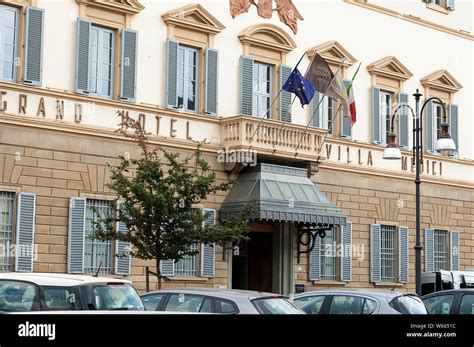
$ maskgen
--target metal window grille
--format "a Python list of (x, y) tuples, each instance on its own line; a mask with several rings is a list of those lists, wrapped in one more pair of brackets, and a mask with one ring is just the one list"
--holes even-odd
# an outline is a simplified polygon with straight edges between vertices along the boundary
[(95, 239), (91, 239), (90, 237), (94, 232), (94, 222), (111, 215), (112, 211), (111, 201), (93, 200), (88, 199), (86, 205), (86, 215), (85, 238), (84, 263), (84, 273), (96, 273), (99, 269), (99, 273), (104, 274), (111, 274), (112, 252), (112, 241), (102, 241)]
[(320, 245), (321, 249), (320, 253), (321, 257), (320, 263), (321, 269), (321, 280), (335, 281), (337, 278), (336, 264), (337, 260), (336, 247), (337, 239), (336, 235), (336, 231), (334, 228), (326, 231), (326, 236), (321, 239)]
[(382, 281), (392, 282), (396, 282), (396, 269), (395, 265), (396, 259), (396, 254), (395, 250), (396, 244), (395, 240), (396, 230), (396, 226), (389, 226), (381, 225), (381, 245), (380, 249), (381, 267), (381, 277)]
[(447, 236), (447, 232), (440, 230), (434, 230), (434, 271), (444, 270), (448, 270), (448, 257)]
[(11, 271), (11, 258), (9, 255), (9, 249), (12, 242), (13, 236), (14, 210), (14, 200), (15, 194), (8, 192), (0, 192), (0, 259), (0, 271)]
[[(174, 275), (180, 277), (192, 277), (197, 276), (197, 254), (193, 256), (186, 256), (179, 260), (175, 263), (175, 268)], [(197, 246), (198, 245), (194, 244), (191, 247), (192, 252), (197, 250)]]

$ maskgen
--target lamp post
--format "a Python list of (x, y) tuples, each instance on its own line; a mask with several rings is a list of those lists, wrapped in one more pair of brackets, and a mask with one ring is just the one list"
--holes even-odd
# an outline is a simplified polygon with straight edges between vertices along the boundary
[(420, 169), (423, 164), (423, 151), (422, 136), (423, 132), (422, 123), (422, 117), (424, 109), (429, 102), (433, 100), (437, 101), (442, 105), (443, 113), (443, 121), (441, 125), (441, 133), (436, 144), (435, 149), (444, 152), (455, 150), (456, 146), (449, 134), (449, 125), (447, 122), (447, 118), (445, 105), (442, 100), (436, 97), (432, 97), (426, 100), (423, 104), (420, 112), (419, 105), (422, 94), (417, 89), (414, 95), (416, 103), (416, 112), (407, 104), (401, 105), (397, 107), (391, 119), (391, 131), (388, 136), (388, 144), (384, 151), (383, 159), (394, 160), (401, 159), (401, 153), (396, 143), (396, 136), (394, 132), (394, 120), (398, 110), (405, 107), (410, 110), (413, 117), (413, 155), (412, 166), (414, 161), (416, 173), (415, 179), (416, 197), (416, 229), (415, 256), (416, 288), (416, 293), (421, 297), (421, 255), (420, 218), (420, 187), (421, 183), (420, 174)]

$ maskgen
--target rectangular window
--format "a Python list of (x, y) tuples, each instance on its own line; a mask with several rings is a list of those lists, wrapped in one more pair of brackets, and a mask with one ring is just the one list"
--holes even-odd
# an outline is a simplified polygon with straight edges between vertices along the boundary
[(380, 240), (381, 244), (380, 249), (381, 271), (381, 277), (382, 281), (391, 282), (396, 282), (396, 251), (395, 253), (396, 245), (396, 226), (389, 226), (381, 225), (381, 235)]
[(433, 118), (434, 116), (433, 123), (434, 127), (433, 132), (433, 145), (432, 149), (436, 147), (436, 143), (441, 134), (441, 126), (443, 119), (443, 108), (441, 104), (435, 102), (434, 104), (433, 102)]
[(271, 97), (272, 75), (272, 68), (270, 65), (259, 63), (254, 63), (253, 68), (253, 107), (252, 114), (259, 118), (271, 118), (271, 112), (270, 108), (271, 104)]
[(337, 235), (336, 231), (333, 227), (331, 230), (327, 230), (324, 238), (321, 238), (321, 244), (320, 242), (321, 252), (320, 250), (321, 258), (320, 264), (321, 268), (321, 280), (325, 280), (334, 281), (337, 279), (337, 266), (336, 268), (337, 260), (337, 254), (336, 250), (337, 240)]
[(388, 92), (382, 91), (380, 93), (380, 99), (381, 97), (380, 104), (381, 109), (380, 116), (380, 120), (382, 135), (382, 143), (387, 145), (388, 141), (388, 136), (391, 130), (391, 123), (392, 101), (392, 94)]
[(197, 108), (198, 64), (198, 50), (189, 47), (179, 46), (178, 53), (178, 70), (177, 85), (178, 107), (187, 111), (196, 112)]
[(16, 66), (18, 46), (18, 11), (16, 8), (8, 6), (0, 5), (0, 79), (6, 81), (14, 82), (16, 79)]
[(112, 211), (112, 203), (109, 201), (87, 199), (86, 206), (85, 242), (84, 257), (84, 273), (96, 273), (99, 269), (99, 273), (104, 274), (111, 274), (112, 252), (112, 241), (101, 241), (96, 239), (92, 239), (91, 236), (94, 232), (94, 222), (111, 215)]
[(447, 236), (447, 232), (442, 230), (434, 230), (434, 271), (444, 270), (448, 270), (448, 249)]
[(112, 98), (113, 85), (114, 63), (114, 49), (115, 35), (114, 31), (92, 25), (90, 33), (89, 50), (89, 86), (91, 95), (109, 98)]
[[(183, 277), (193, 277), (197, 276), (197, 261), (198, 257), (197, 254), (193, 256), (186, 256), (179, 260), (175, 263), (175, 267), (174, 276)], [(197, 250), (197, 246), (198, 245), (194, 244), (191, 247), (192, 252)]]
[(9, 248), (12, 243), (13, 237), (14, 213), (14, 200), (15, 194), (10, 192), (0, 192), (0, 259), (0, 271), (5, 272), (11, 271), (12, 269), (11, 257), (6, 256), (6, 252)]

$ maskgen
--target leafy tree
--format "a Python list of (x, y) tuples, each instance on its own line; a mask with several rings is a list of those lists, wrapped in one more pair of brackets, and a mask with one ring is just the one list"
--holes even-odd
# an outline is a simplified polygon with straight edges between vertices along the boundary
[[(160, 270), (161, 260), (172, 259), (178, 260), (188, 255), (193, 255), (198, 252), (190, 250), (193, 243), (215, 243), (223, 246), (248, 238), (246, 234), (250, 217), (256, 209), (250, 205), (243, 209), (240, 214), (218, 225), (212, 226), (204, 226), (205, 216), (193, 207), (205, 200), (208, 195), (229, 190), (233, 182), (217, 183), (216, 174), (211, 169), (209, 164), (202, 156), (201, 149), (202, 143), (198, 143), (193, 154), (182, 158), (180, 153), (173, 153), (158, 147), (151, 149), (146, 132), (136, 120), (126, 117), (117, 132), (136, 141), (142, 151), (140, 159), (131, 159), (120, 155), (121, 162), (118, 167), (111, 167), (111, 182), (107, 186), (118, 195), (113, 213), (109, 216), (100, 216), (94, 224), (94, 233), (92, 237), (101, 240), (119, 240), (133, 244), (130, 254), (137, 258), (147, 260), (154, 259), (156, 263), (156, 274), (160, 290), (162, 277)], [(114, 226), (118, 222), (124, 223), (128, 230), (125, 234), (118, 232)]]

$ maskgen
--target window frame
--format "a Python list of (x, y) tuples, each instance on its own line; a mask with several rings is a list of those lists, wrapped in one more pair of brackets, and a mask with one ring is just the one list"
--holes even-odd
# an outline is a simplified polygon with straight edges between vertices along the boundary
[[(398, 256), (399, 258), (398, 249), (398, 228), (394, 225), (380, 224), (380, 274), (381, 282), (395, 283), (398, 282), (399, 273), (398, 272)], [(393, 253), (383, 252), (384, 249), (388, 250), (388, 247), (384, 248), (384, 236), (388, 232), (392, 233), (392, 237)], [(384, 267), (384, 261), (390, 262), (393, 267), (392, 272), (393, 276), (384, 276), (385, 271), (388, 267)], [(385, 258), (382, 256), (394, 256), (391, 259)], [(387, 244), (386, 240), (385, 244)]]
[[(92, 22), (90, 29), (91, 35), (93, 30), (98, 30), (97, 45), (96, 78), (95, 76), (97, 89), (95, 93), (91, 91), (92, 87), (91, 79), (95, 77), (91, 77), (92, 63), (92, 40), (89, 41), (89, 75), (88, 73), (90, 96), (109, 99), (114, 99), (115, 89), (115, 82), (116, 64), (115, 60), (117, 52), (116, 49), (116, 44), (117, 30), (97, 25)], [(103, 50), (105, 49), (103, 39), (104, 33), (110, 33), (112, 36), (111, 40), (112, 44), (111, 51), (111, 59), (110, 63), (111, 68), (110, 79), (110, 86), (109, 95), (104, 95), (102, 92), (102, 84), (104, 79), (102, 77), (102, 67), (104, 64), (103, 57)]]
[[(10, 205), (11, 213), (10, 219), (11, 221), (11, 233), (10, 246), (15, 242), (16, 232), (16, 216), (17, 200), (17, 196), (16, 192), (2, 190), (0, 193), (0, 202), (4, 200), (4, 195), (11, 195), (11, 198), (5, 198), (10, 200), (11, 206)], [(3, 259), (0, 265), (0, 273), (13, 271), (15, 262), (14, 262), (12, 257), (7, 257), (7, 260), (11, 263), (7, 264), (3, 264)], [(3, 219), (3, 216), (0, 214), (0, 223)], [(0, 234), (7, 232), (2, 230)], [(4, 248), (8, 244), (4, 243)]]
[(3, 55), (5, 48), (5, 36), (4, 32), (5, 26), (5, 22), (3, 21), (0, 33), (0, 48), (2, 51), (0, 52), (1, 56), (0, 61), (0, 81), (5, 82), (16, 83), (18, 80), (18, 71), (22, 71), (17, 65), (17, 61), (20, 56), (20, 49), (22, 45), (22, 42), (19, 42), (20, 37), (21, 23), (20, 9), (16, 7), (6, 4), (0, 4), (0, 9), (4, 17), (4, 11), (15, 11), (14, 45), (13, 54), (14, 55), (12, 63), (13, 67), (12, 73), (13, 77), (11, 78), (5, 78), (3, 73), (5, 60)]
[[(340, 272), (340, 257), (337, 256), (337, 245), (340, 244), (340, 236), (341, 238), (340, 228), (334, 227), (330, 230), (326, 231), (326, 236), (321, 239), (320, 246), (320, 259), (319, 263), (320, 269), (320, 281), (336, 281), (340, 280), (341, 273)], [(322, 242), (326, 239), (328, 231), (334, 232), (334, 237), (332, 243), (332, 245), (334, 241), (336, 244), (336, 248), (331, 251), (335, 253), (332, 257), (323, 255), (324, 250), (323, 247), (325, 247), (326, 243)], [(333, 274), (326, 274), (324, 270), (326, 262), (322, 260), (327, 258), (332, 259), (333, 264), (332, 264), (334, 272)]]
[[(180, 259), (175, 262), (174, 267), (174, 277), (199, 277), (199, 255), (200, 255), (198, 243), (192, 243), (191, 249), (199, 252), (194, 255), (187, 255)], [(191, 262), (193, 269), (186, 269), (186, 266)], [(182, 267), (182, 269), (177, 270), (178, 265)], [(181, 273), (176, 274), (180, 271)]]
[[(450, 248), (448, 235), (448, 231), (440, 229), (433, 229), (433, 261), (434, 271), (439, 271), (441, 270), (450, 271), (449, 256), (450, 252)], [(444, 239), (444, 256), (440, 255), (441, 250), (439, 249), (441, 244), (437, 244), (436, 240), (442, 235)], [(439, 267), (441, 265), (446, 265), (446, 268), (443, 269)], [(440, 262), (440, 258), (445, 258), (443, 259)]]
[[(253, 64), (252, 96), (253, 100), (252, 105), (252, 115), (257, 118), (273, 119), (273, 111), (272, 100), (273, 94), (274, 76), (276, 69), (274, 65), (268, 63), (255, 60)], [(269, 108), (268, 106), (265, 110), (265, 113), (261, 115), (259, 113), (260, 109), (259, 107), (261, 98), (267, 98)], [(268, 73), (266, 74), (270, 76), (270, 80), (262, 80), (260, 77), (261, 68), (266, 68)], [(268, 84), (267, 85), (269, 92), (263, 92), (258, 90), (262, 83)], [(255, 102), (255, 97), (256, 99), (257, 102)]]
[[(200, 104), (199, 100), (200, 100), (201, 73), (203, 69), (202, 62), (202, 51), (199, 47), (195, 47), (179, 44), (178, 49), (178, 59), (177, 63), (178, 67), (178, 74), (179, 72), (179, 65), (181, 64), (179, 60), (180, 52), (184, 50), (183, 57), (183, 79), (182, 77), (183, 85), (183, 107), (181, 108), (177, 100), (178, 109), (182, 109), (187, 112), (192, 113), (198, 113)], [(194, 110), (188, 108), (189, 88), (189, 72), (190, 68), (188, 52), (194, 53), (196, 57), (196, 65), (194, 66), (196, 70), (195, 79), (195, 89), (194, 102), (195, 106)], [(177, 98), (179, 101), (179, 89), (177, 86)], [(178, 75), (177, 80), (179, 84), (181, 79)]]
[[(393, 105), (394, 93), (390, 91), (384, 89), (380, 89), (380, 117), (379, 122), (380, 120), (381, 141), (381, 145), (386, 145), (388, 142), (388, 136), (391, 131), (391, 120), (393, 109)], [(397, 135), (398, 131), (396, 125), (398, 124), (394, 124), (394, 131)], [(386, 97), (389, 97), (389, 104), (386, 103)]]

